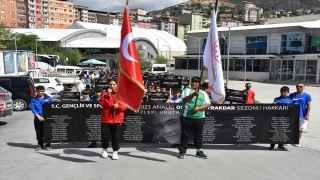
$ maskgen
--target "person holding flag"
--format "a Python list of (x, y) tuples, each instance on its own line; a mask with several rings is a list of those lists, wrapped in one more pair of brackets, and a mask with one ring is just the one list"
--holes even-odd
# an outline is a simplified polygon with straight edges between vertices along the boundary
[[(183, 159), (186, 153), (188, 145), (188, 135), (193, 131), (194, 140), (194, 144), (197, 149), (196, 156), (202, 158), (207, 159), (207, 156), (203, 153), (202, 146), (202, 142), (203, 136), (202, 136), (204, 124), (205, 110), (212, 105), (207, 93), (200, 89), (200, 83), (202, 78), (203, 72), (203, 66), (201, 72), (201, 77), (193, 77), (191, 80), (191, 88), (187, 88), (183, 90), (182, 95), (183, 103), (181, 121), (181, 136), (179, 152), (178, 158)], [(215, 8), (212, 12), (212, 21), (210, 29), (208, 35), (203, 57), (203, 62), (204, 66), (208, 69), (208, 86), (210, 89), (212, 98), (216, 104), (222, 104), (225, 98), (225, 94), (223, 72), (221, 62), (218, 33), (217, 34), (216, 13), (218, 6), (218, 0), (216, 0)]]
[[(109, 142), (109, 134), (111, 134), (112, 140), (112, 146), (113, 150), (112, 159), (117, 161), (118, 157), (118, 151), (120, 148), (120, 136), (122, 125), (124, 118), (124, 111), (128, 108), (134, 111), (138, 111), (143, 97), (145, 92), (143, 84), (143, 77), (140, 68), (140, 64), (138, 60), (135, 43), (133, 39), (132, 29), (128, 12), (128, 0), (126, 2), (126, 6), (124, 10), (123, 20), (121, 34), (121, 44), (120, 49), (119, 68), (118, 83), (113, 79), (109, 80), (109, 87), (108, 92), (105, 92), (101, 95), (100, 104), (102, 106), (101, 125), (101, 129), (102, 143), (103, 151), (101, 156), (104, 158), (108, 157), (108, 152), (107, 150)], [(134, 96), (132, 96), (132, 92), (135, 92)]]

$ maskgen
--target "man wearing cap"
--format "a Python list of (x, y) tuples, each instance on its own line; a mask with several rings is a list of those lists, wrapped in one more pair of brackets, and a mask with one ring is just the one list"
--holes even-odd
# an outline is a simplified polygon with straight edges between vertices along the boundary
[[(203, 129), (205, 122), (205, 110), (212, 105), (211, 104), (208, 94), (204, 90), (199, 90), (200, 82), (200, 77), (193, 77), (191, 80), (191, 88), (185, 88), (182, 93), (181, 96), (183, 103), (182, 107), (181, 124), (181, 136), (180, 143), (178, 159), (184, 159), (188, 146), (188, 138), (189, 134), (193, 133), (194, 140), (194, 144), (197, 150), (196, 157), (201, 157), (199, 158), (207, 159), (207, 157), (204, 153), (202, 149), (203, 143), (202, 144), (203, 134)], [(198, 100), (197, 98), (198, 95)]]

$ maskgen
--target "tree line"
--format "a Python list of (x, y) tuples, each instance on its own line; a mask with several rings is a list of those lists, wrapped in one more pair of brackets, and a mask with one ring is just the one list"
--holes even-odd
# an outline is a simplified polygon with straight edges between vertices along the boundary
[(4, 26), (5, 25), (0, 24), (0, 44), (5, 46), (4, 50), (16, 50), (33, 51), (34, 53), (41, 54), (45, 54), (56, 55), (60, 57), (60, 59), (59, 64), (64, 65), (76, 65), (80, 63), (80, 62), (84, 57), (82, 53), (77, 49), (65, 48), (61, 47), (59, 43), (55, 42), (50, 44), (45, 44), (40, 41), (38, 36), (33, 34), (28, 34), (14, 33), (9, 29)]

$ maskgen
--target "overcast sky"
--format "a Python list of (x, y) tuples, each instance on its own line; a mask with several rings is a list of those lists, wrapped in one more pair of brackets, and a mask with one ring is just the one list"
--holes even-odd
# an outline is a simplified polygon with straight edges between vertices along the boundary
[[(119, 12), (123, 11), (125, 4), (126, 0), (74, 0), (73, 4), (78, 5), (80, 5), (89, 7), (89, 9), (94, 10), (112, 12)], [(147, 11), (158, 10), (162, 9), (166, 7), (178, 4), (186, 1), (188, 0), (129, 0), (129, 9), (136, 8), (143, 8), (147, 10)]]

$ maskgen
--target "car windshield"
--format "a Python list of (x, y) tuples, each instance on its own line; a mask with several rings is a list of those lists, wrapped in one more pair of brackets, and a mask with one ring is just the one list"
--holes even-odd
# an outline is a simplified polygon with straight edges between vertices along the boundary
[(8, 91), (0, 86), (0, 93), (7, 93)]
[(163, 67), (155, 66), (154, 68), (153, 66), (153, 71), (165, 71), (165, 67)]
[(61, 83), (61, 81), (57, 78), (55, 78), (55, 80), (57, 83)]

